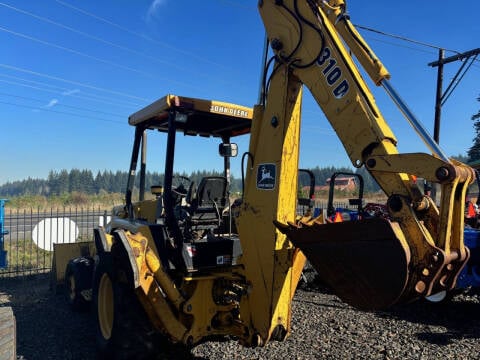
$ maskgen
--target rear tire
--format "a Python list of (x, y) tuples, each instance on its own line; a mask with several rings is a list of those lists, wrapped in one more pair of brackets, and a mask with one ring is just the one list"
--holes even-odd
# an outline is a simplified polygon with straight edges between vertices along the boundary
[(68, 263), (65, 272), (65, 291), (67, 302), (74, 311), (84, 311), (89, 308), (91, 301), (92, 278), (93, 274), (93, 259), (88, 257), (80, 257), (70, 260)]

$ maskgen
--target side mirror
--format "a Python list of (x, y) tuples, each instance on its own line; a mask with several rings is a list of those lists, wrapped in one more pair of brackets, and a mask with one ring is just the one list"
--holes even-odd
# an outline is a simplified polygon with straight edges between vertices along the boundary
[(236, 143), (220, 143), (219, 146), (219, 152), (220, 156), (225, 157), (236, 157), (238, 153), (238, 147)]

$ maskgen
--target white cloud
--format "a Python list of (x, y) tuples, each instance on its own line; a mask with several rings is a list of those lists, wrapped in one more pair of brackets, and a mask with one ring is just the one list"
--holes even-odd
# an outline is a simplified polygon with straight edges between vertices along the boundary
[(147, 20), (150, 20), (155, 17), (156, 14), (160, 7), (166, 4), (167, 0), (153, 0), (149, 7), (147, 11)]
[(54, 106), (58, 103), (58, 99), (53, 99), (45, 106), (44, 107), (46, 108), (50, 108)]
[(68, 90), (63, 92), (62, 95), (67, 96), (75, 94), (81, 91), (78, 89), (74, 89), (72, 90)]

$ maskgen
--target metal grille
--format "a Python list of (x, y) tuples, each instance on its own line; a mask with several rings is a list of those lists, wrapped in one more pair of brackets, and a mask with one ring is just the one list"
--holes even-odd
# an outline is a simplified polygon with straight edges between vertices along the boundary
[[(93, 241), (93, 228), (107, 223), (107, 210), (76, 208), (73, 209), (51, 209), (47, 211), (33, 210), (5, 210), (3, 229), (8, 231), (4, 237), (4, 249), (6, 253), (6, 267), (0, 269), (0, 278), (16, 276), (25, 276), (49, 272), (52, 266), (53, 248), (53, 243), (62, 243), (78, 241)], [(315, 208), (326, 208), (326, 203), (316, 201)], [(334, 207), (346, 207), (349, 205), (342, 203), (335, 203)], [(305, 209), (297, 208), (298, 213), (302, 215)]]
[(7, 261), (6, 267), (0, 269), (0, 277), (30, 275), (49, 272), (52, 265), (53, 243), (61, 243), (93, 240), (93, 229), (99, 225), (106, 223), (107, 211), (99, 209), (91, 209), (75, 208), (73, 209), (50, 209), (49, 211), (21, 210), (5, 211), (3, 228), (9, 231), (4, 237), (4, 250), (7, 251), (6, 257)]

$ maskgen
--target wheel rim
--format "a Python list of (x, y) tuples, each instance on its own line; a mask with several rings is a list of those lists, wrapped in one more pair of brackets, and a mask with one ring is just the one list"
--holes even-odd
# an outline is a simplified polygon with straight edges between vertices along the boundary
[(103, 337), (108, 340), (111, 336), (112, 332), (114, 316), (113, 305), (114, 307), (113, 294), (113, 289), (111, 280), (107, 274), (103, 274), (100, 280), (98, 294), (98, 303), (97, 307), (98, 315), (98, 320), (101, 332)]

